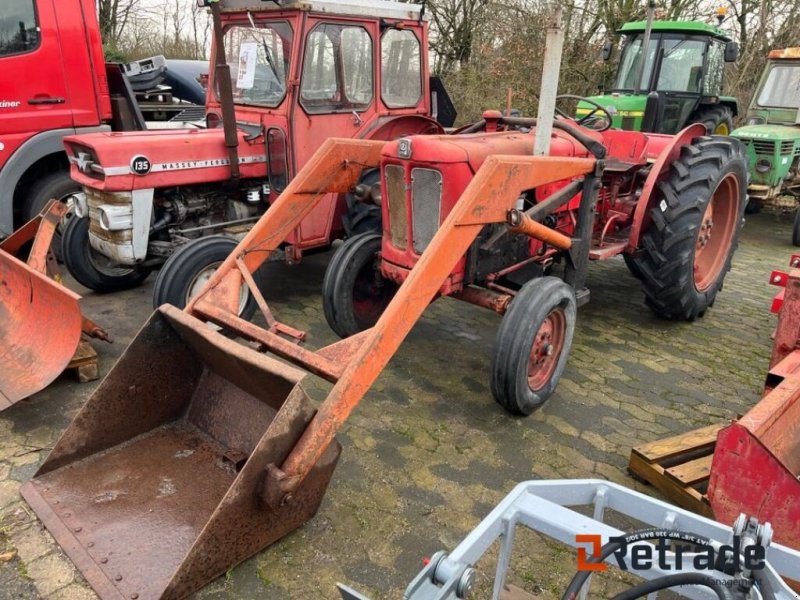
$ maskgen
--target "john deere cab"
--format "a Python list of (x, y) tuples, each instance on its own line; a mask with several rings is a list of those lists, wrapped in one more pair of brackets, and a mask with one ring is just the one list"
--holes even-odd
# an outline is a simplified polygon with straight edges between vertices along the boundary
[[(749, 202), (749, 212), (755, 212), (763, 205), (770, 205), (779, 209), (792, 210), (796, 208), (800, 191), (800, 47), (772, 50), (768, 55), (768, 61), (747, 113), (746, 125), (735, 130), (732, 134), (746, 144), (748, 154), (750, 181), (748, 188)], [(793, 244), (800, 247), (800, 210), (794, 214)]]
[[(618, 32), (625, 37), (613, 85), (605, 94), (588, 98), (590, 102), (579, 103), (576, 112), (577, 118), (611, 118), (613, 127), (628, 130), (672, 134), (676, 133), (691, 123), (703, 123), (712, 134), (728, 135), (732, 129), (733, 118), (738, 114), (737, 98), (722, 96), (724, 66), (725, 62), (734, 62), (738, 55), (738, 45), (716, 26), (701, 22), (663, 21), (626, 22)], [(608, 41), (603, 50), (603, 59), (609, 60), (613, 46)]]

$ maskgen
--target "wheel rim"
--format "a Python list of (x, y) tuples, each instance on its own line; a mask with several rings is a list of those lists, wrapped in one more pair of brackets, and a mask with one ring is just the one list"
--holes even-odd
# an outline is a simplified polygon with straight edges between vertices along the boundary
[(369, 260), (359, 272), (354, 282), (353, 295), (353, 311), (356, 321), (361, 325), (370, 326), (376, 322), (391, 300), (394, 291), (391, 283), (384, 278), (376, 267), (374, 260)]
[(528, 384), (532, 391), (537, 391), (543, 388), (551, 379), (554, 373), (563, 349), (566, 335), (566, 316), (564, 310), (559, 307), (551, 311), (541, 324), (534, 337), (528, 364), (527, 374)]
[[(222, 263), (222, 261), (218, 261), (207, 266), (196, 274), (187, 287), (187, 291), (184, 306), (188, 305), (191, 300), (200, 292)], [(240, 288), (238, 314), (241, 315), (249, 299), (250, 294), (246, 284), (244, 282)]]
[(95, 270), (105, 276), (113, 278), (122, 277), (132, 274), (135, 270), (130, 268), (120, 267), (109, 258), (95, 251), (92, 247), (88, 247), (88, 258), (91, 265)]
[(738, 216), (739, 183), (734, 174), (729, 174), (720, 182), (707, 206), (701, 222), (696, 241), (694, 260), (694, 280), (696, 289), (701, 292), (708, 290), (716, 282), (726, 263), (732, 242)]
[(726, 136), (729, 135), (729, 128), (726, 122), (720, 122), (716, 127), (713, 132), (716, 135), (722, 135)]

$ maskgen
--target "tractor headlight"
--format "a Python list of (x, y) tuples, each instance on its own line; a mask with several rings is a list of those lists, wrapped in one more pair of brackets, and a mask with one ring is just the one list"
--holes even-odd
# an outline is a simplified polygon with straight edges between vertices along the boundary
[(75, 216), (80, 219), (87, 217), (89, 213), (87, 198), (85, 194), (81, 192), (72, 195), (67, 199), (67, 203), (72, 209)]
[(133, 217), (131, 207), (125, 206), (104, 205), (97, 208), (100, 226), (105, 230), (110, 231), (121, 231), (133, 229)]
[(755, 117), (750, 117), (747, 121), (746, 125), (758, 125), (766, 123), (766, 119), (764, 117), (758, 116), (753, 116)]
[(762, 173), (766, 173), (770, 171), (772, 167), (771, 163), (767, 158), (762, 158), (757, 160), (755, 168), (757, 172)]

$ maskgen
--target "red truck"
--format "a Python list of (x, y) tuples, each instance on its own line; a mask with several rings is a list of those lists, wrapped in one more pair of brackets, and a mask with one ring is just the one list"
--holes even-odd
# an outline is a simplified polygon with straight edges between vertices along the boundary
[[(0, 149), (0, 239), (31, 218), (52, 198), (64, 199), (81, 188), (70, 177), (68, 160), (63, 143), (64, 136), (87, 133), (145, 129), (145, 121), (128, 78), (120, 65), (105, 63), (100, 32), (94, 0), (1, 0), (0, 6)], [(169, 115), (188, 104), (175, 103), (170, 94)]]

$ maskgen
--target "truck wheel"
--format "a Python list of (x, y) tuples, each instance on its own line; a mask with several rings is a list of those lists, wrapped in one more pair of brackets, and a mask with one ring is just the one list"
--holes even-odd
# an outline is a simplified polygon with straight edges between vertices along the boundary
[(397, 285), (383, 277), (378, 268), (379, 254), (381, 247), (381, 235), (374, 233), (362, 233), (346, 240), (336, 252), (325, 272), (322, 291), (324, 315), (330, 327), (343, 339), (373, 326), (386, 308), (397, 290)]
[(729, 107), (718, 105), (699, 108), (693, 115), (690, 120), (691, 123), (700, 123), (706, 126), (707, 131), (709, 135), (717, 135), (728, 136), (733, 129), (733, 112)]
[[(381, 216), (381, 208), (373, 203), (359, 201), (350, 193), (346, 193), (347, 211), (342, 220), (347, 238), (363, 233), (382, 233)], [(370, 169), (362, 174), (359, 183), (370, 186), (380, 182), (380, 169)]]
[[(153, 307), (157, 308), (163, 304), (167, 303), (181, 309), (198, 293), (213, 274), (238, 245), (237, 239), (222, 235), (212, 235), (189, 242), (178, 249), (166, 262), (161, 269), (155, 283), (153, 297)], [(253, 316), (257, 308), (257, 303), (244, 283), (240, 292), (239, 316), (248, 320)]]
[(65, 266), (74, 279), (82, 285), (99, 293), (110, 293), (132, 288), (141, 284), (149, 276), (150, 269), (142, 267), (125, 267), (117, 265), (110, 259), (102, 255), (91, 248), (88, 235), (89, 227), (89, 217), (79, 218), (73, 215), (67, 222), (63, 229), (62, 254)]
[(795, 213), (792, 236), (792, 242), (794, 246), (800, 247), (800, 208), (798, 208)]
[(577, 305), (573, 289), (557, 277), (546, 276), (526, 283), (515, 296), (502, 320), (497, 334), (491, 369), (491, 389), (496, 401), (511, 414), (527, 416), (544, 403), (553, 393), (561, 377), (568, 358), (575, 328)]
[(732, 138), (702, 137), (681, 148), (680, 158), (671, 165), (668, 176), (657, 185), (654, 207), (649, 212), (651, 220), (641, 238), (642, 254), (637, 262), (643, 275), (642, 282), (646, 302), (656, 314), (664, 318), (692, 320), (702, 315), (712, 305), (729, 269), (743, 221), (747, 176), (747, 161), (742, 144)]
[[(57, 170), (38, 179), (30, 188), (25, 198), (22, 210), (23, 223), (28, 221), (37, 216), (49, 201), (54, 198), (63, 202), (71, 195), (81, 191), (81, 186), (70, 178), (68, 170)], [(61, 252), (62, 226), (56, 228), (51, 246), (58, 259), (62, 259)]]

